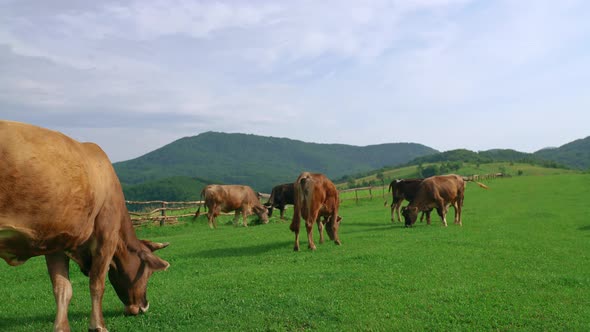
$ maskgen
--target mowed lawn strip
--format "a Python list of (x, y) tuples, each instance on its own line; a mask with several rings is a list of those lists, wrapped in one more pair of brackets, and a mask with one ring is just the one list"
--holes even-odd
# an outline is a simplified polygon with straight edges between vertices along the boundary
[[(442, 227), (439, 217), (433, 212), (432, 225), (417, 222), (414, 228), (404, 228), (402, 223), (391, 223), (389, 207), (378, 192), (373, 200), (343, 201), (340, 214), (344, 218), (340, 229), (341, 247), (329, 242), (320, 245), (316, 227), (313, 234), (319, 248), (314, 252), (307, 250), (307, 238), (302, 226), (301, 252), (292, 252), (294, 236), (288, 229), (290, 221), (282, 222), (273, 217), (270, 224), (235, 227), (228, 223), (233, 216), (220, 216), (217, 230), (208, 229), (205, 216), (176, 226), (139, 228), (139, 237), (172, 244), (157, 253), (172, 264), (168, 271), (155, 274), (150, 280), (148, 296), (151, 305), (148, 313), (137, 317), (123, 317), (123, 307), (110, 286), (106, 290), (104, 304), (106, 324), (111, 331), (333, 331), (436, 330), (590, 330), (590, 175), (554, 175), (550, 176), (526, 176), (488, 181), (489, 191), (469, 183), (466, 192), (462, 227), (453, 225), (451, 208), (449, 227)], [(55, 312), (55, 305), (43, 258), (37, 257), (16, 268), (0, 263), (0, 330), (13, 331), (51, 330)], [(74, 294), (70, 308), (70, 322), (74, 331), (87, 329), (90, 310), (88, 280), (72, 262), (71, 272)]]

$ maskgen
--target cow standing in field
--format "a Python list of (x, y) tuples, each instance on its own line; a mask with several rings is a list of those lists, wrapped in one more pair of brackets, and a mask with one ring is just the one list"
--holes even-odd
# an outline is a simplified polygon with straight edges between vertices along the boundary
[(72, 288), (69, 278), (69, 260), (74, 260), (89, 279), (92, 308), (89, 327), (89, 331), (106, 331), (102, 310), (102, 302), (107, 274), (112, 285), (125, 307), (125, 313), (133, 315), (147, 311), (149, 306), (146, 293), (148, 279), (153, 272), (168, 269), (169, 263), (154, 255), (153, 251), (166, 247), (167, 243), (155, 243), (137, 238), (130, 219), (120, 183), (106, 154), (95, 144), (78, 142), (58, 132), (18, 122), (0, 121), (0, 256), (11, 266), (20, 265), (33, 256), (44, 255), (52, 284), (57, 310), (54, 326), (54, 331), (69, 331), (68, 308), (72, 295)]
[(338, 229), (342, 218), (338, 217), (339, 202), (339, 193), (335, 186), (327, 177), (322, 174), (302, 172), (294, 184), (295, 203), (294, 206), (294, 214), (290, 228), (295, 234), (295, 243), (294, 250), (299, 252), (299, 242), (300, 220), (302, 217), (306, 222), (306, 229), (308, 237), (308, 248), (314, 250), (316, 249), (312, 236), (312, 231), (314, 222), (318, 221), (318, 228), (320, 232), (320, 243), (323, 243), (323, 233), (324, 223), (320, 222), (320, 217), (324, 217), (326, 229), (329, 236), (337, 245), (341, 244), (338, 234)]
[[(261, 204), (257, 194), (253, 191), (251, 187), (243, 185), (208, 185), (201, 191), (201, 198), (204, 199), (204, 204), (208, 210), (208, 223), (210, 228), (216, 228), (216, 218), (221, 212), (225, 213), (235, 211), (234, 221), (234, 225), (237, 225), (240, 212), (243, 214), (243, 225), (247, 228), (247, 216), (255, 213), (264, 223), (268, 223), (267, 208)], [(196, 210), (195, 219), (200, 215), (200, 210), (201, 206)]]
[[(415, 178), (411, 179), (397, 179), (392, 181), (389, 185), (388, 192), (392, 192), (391, 215), (391, 221), (395, 223), (395, 216), (397, 213), (398, 221), (400, 222), (402, 221), (400, 213), (402, 202), (403, 204), (404, 199), (410, 202), (413, 200), (418, 190), (420, 184), (423, 180), (423, 178)], [(430, 224), (430, 214), (431, 210), (426, 211), (422, 211), (421, 221), (423, 220), (425, 213), (427, 218), (427, 223)]]
[(405, 219), (406, 228), (412, 226), (417, 218), (418, 211), (425, 211), (436, 207), (438, 213), (442, 220), (444, 226), (447, 226), (446, 216), (449, 206), (453, 205), (455, 209), (455, 218), (454, 223), (462, 225), (461, 215), (464, 197), (465, 185), (466, 181), (473, 181), (483, 188), (488, 190), (488, 187), (478, 182), (454, 174), (450, 175), (428, 177), (421, 182), (415, 197), (409, 205), (403, 209), (402, 213)]
[(280, 211), (280, 219), (284, 219), (284, 213), (286, 204), (294, 204), (294, 183), (287, 183), (273, 187), (272, 191), (267, 203), (263, 204), (268, 207), (268, 216), (272, 217), (274, 207), (277, 207)]

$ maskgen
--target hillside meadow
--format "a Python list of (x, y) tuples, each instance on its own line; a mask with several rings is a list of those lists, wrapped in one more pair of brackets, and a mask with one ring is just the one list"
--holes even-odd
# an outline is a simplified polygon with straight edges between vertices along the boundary
[[(569, 174), (580, 174), (582, 171), (562, 168), (550, 168), (523, 162), (492, 162), (479, 164), (467, 162), (460, 162), (461, 167), (451, 172), (465, 176), (477, 174), (479, 175), (501, 173), (510, 176), (531, 176)], [(378, 184), (382, 183), (377, 177), (379, 173), (383, 175), (383, 182), (387, 186), (393, 179), (414, 178), (419, 177), (418, 165), (409, 165), (411, 166), (398, 167), (391, 169), (383, 169), (380, 171), (374, 171), (367, 175), (354, 177), (354, 181), (355, 185)], [(348, 188), (350, 183), (340, 182), (336, 185), (340, 188)], [(424, 163), (422, 167), (428, 167), (434, 165), (442, 165), (442, 163)]]
[[(249, 228), (231, 226), (231, 216), (220, 217), (218, 230), (208, 230), (205, 216), (173, 226), (138, 228), (140, 238), (171, 242), (170, 246), (158, 254), (172, 264), (168, 271), (156, 273), (150, 280), (148, 295), (151, 304), (149, 313), (135, 317), (123, 317), (123, 307), (111, 287), (107, 287), (104, 299), (104, 310), (107, 327), (112, 331), (373, 331), (463, 330), (468, 331), (507, 330), (589, 331), (590, 324), (590, 174), (565, 174), (540, 176), (523, 176), (487, 181), (488, 191), (469, 183), (466, 193), (462, 227), (451, 224), (445, 229), (436, 215), (431, 226), (417, 222), (414, 228), (404, 228), (401, 223), (391, 224), (389, 207), (384, 207), (383, 198), (343, 201), (340, 214), (344, 218), (340, 231), (342, 246), (324, 242), (315, 252), (307, 250), (307, 238), (302, 235), (301, 252), (292, 252), (294, 237), (287, 224), (273, 217), (268, 225), (257, 225), (253, 219)], [(55, 305), (43, 257), (37, 257), (16, 268), (0, 263), (0, 331), (50, 331), (55, 313)], [(90, 309), (88, 281), (72, 263), (71, 274), (74, 292), (69, 315), (73, 331), (87, 330)]]

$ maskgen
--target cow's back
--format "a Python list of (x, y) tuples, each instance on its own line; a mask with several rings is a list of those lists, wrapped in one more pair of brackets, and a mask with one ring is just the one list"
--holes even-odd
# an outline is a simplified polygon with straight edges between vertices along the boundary
[(118, 200), (124, 202), (120, 187), (110, 161), (99, 147), (90, 143), (80, 143), (58, 132), (17, 122), (0, 121), (0, 231), (6, 235), (12, 233), (16, 239), (16, 233), (28, 242), (29, 252), (22, 252), (22, 259), (52, 251), (76, 246), (87, 240), (93, 232), (95, 218), (105, 201), (113, 197), (107, 197), (108, 188), (119, 186)]
[(227, 212), (235, 210), (245, 205), (253, 206), (256, 205), (260, 205), (258, 198), (253, 190), (249, 186), (239, 185), (209, 185), (203, 190), (207, 206), (208, 205), (210, 209), (213, 206), (219, 206), (223, 212)]
[(420, 202), (431, 202), (436, 199), (440, 198), (449, 203), (453, 203), (459, 197), (463, 195), (465, 186), (463, 179), (459, 175), (450, 174), (452, 175), (435, 176), (424, 179), (420, 184), (416, 199)]
[(295, 204), (295, 208), (300, 210), (302, 217), (307, 220), (309, 213), (313, 210), (323, 209), (323, 213), (328, 214), (339, 208), (339, 194), (334, 184), (326, 177), (323, 174), (303, 172), (294, 184)]
[(424, 179), (403, 179), (394, 185), (393, 189), (394, 197), (397, 197), (411, 201), (415, 198), (421, 183)]

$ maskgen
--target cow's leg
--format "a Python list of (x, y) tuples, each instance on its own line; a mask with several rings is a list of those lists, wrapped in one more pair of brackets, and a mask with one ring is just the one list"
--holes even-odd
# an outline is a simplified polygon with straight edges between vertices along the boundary
[[(207, 215), (208, 217), (208, 224), (211, 229), (213, 229), (215, 224), (215, 212), (213, 208), (210, 208)], [(215, 227), (216, 229), (216, 226)]]
[(392, 203), (391, 206), (391, 221), (394, 222), (395, 222), (395, 216), (397, 213), (398, 221), (401, 222), (402, 222), (400, 210), (401, 210), (402, 200), (398, 200), (394, 198)]
[(89, 280), (92, 308), (89, 331), (107, 331), (104, 322), (102, 310), (102, 301), (104, 293), (106, 276), (109, 268), (110, 263), (115, 252), (118, 240), (117, 231), (109, 226), (113, 220), (118, 220), (122, 219), (119, 215), (115, 215), (107, 213), (102, 213), (97, 217), (95, 231), (96, 236), (95, 243), (91, 251), (92, 257), (92, 265), (89, 272)]
[(456, 218), (458, 222), (457, 222), (461, 227), (462, 225), (462, 200), (461, 202), (457, 201), (454, 206), (455, 210)]
[[(324, 222), (321, 221), (321, 217), (316, 221), (317, 223), (320, 239), (320, 244), (323, 244), (324, 242), (324, 233), (323, 235), (324, 227)], [(326, 218), (324, 218), (324, 221), (326, 221)]]
[(437, 211), (442, 219), (443, 224), (446, 228), (448, 226), (447, 224), (446, 217), (447, 211), (447, 207), (441, 199), (440, 201), (438, 201)]
[(284, 204), (280, 204), (282, 205), (279, 205), (280, 215), (280, 219), (283, 220), (284, 220), (285, 205)]
[(398, 221), (398, 222), (402, 222), (402, 219), (400, 211), (401, 210), (401, 206), (403, 202), (401, 199), (400, 201), (396, 203), (396, 207), (395, 207), (397, 215)]
[(235, 210), (235, 212), (233, 221), (233, 225), (236, 226), (238, 225), (238, 221), (240, 213), (241, 213), (240, 209), (239, 209)]
[(247, 227), (247, 218), (248, 212), (249, 212), (247, 208), (243, 208), (242, 210), (243, 222), (243, 226), (246, 227)]
[(331, 233), (333, 238), (332, 238), (337, 245), (341, 245), (341, 242), (338, 235), (339, 224), (340, 224), (338, 213), (338, 209), (335, 209), (330, 218), (330, 222), (328, 226), (329, 227), (331, 227)]
[(312, 211), (311, 215), (308, 215), (308, 217), (306, 221), (306, 227), (308, 238), (308, 248), (312, 250), (316, 250), (316, 247), (313, 240), (312, 230), (313, 228), (313, 224), (318, 217), (319, 209), (319, 207), (317, 211)]
[(294, 251), (299, 251), (299, 241), (300, 221), (301, 218), (300, 213), (300, 208), (297, 206), (295, 206), (293, 218), (289, 229), (295, 233), (295, 240)]
[(427, 223), (427, 225), (431, 225), (431, 215), (432, 209), (430, 209), (422, 212), (423, 214), (422, 216), (426, 215)]
[(70, 331), (68, 319), (68, 309), (72, 295), (72, 287), (69, 278), (69, 258), (62, 252), (55, 253), (45, 256), (46, 263), (53, 287), (53, 291), (56, 303), (57, 309), (56, 317), (54, 323), (54, 331)]

